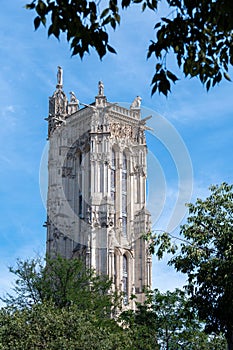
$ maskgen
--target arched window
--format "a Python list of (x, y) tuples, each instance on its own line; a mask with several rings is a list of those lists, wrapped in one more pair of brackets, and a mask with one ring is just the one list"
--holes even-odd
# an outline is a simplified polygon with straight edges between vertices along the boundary
[(122, 231), (125, 238), (127, 235), (127, 159), (125, 153), (123, 153), (122, 166)]
[(126, 255), (124, 253), (123, 258), (123, 299), (124, 305), (127, 305), (128, 303), (128, 260)]

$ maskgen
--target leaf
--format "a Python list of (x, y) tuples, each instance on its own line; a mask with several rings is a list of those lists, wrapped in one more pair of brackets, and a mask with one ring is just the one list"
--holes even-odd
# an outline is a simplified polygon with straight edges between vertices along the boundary
[(38, 14), (40, 17), (44, 17), (46, 13), (47, 6), (46, 5), (42, 0), (38, 0), (38, 2), (36, 6), (36, 10)]
[(27, 4), (24, 6), (26, 9), (30, 9), (30, 10), (35, 8), (35, 3), (33, 2), (29, 4)]
[(112, 17), (110, 23), (113, 29), (115, 30), (116, 28), (116, 20), (113, 18)]
[(111, 15), (110, 15), (106, 18), (105, 19), (102, 23), (102, 26), (104, 26), (109, 23), (110, 23), (112, 19)]
[(144, 12), (147, 6), (146, 2), (145, 1), (142, 5), (142, 12)]
[(174, 84), (177, 80), (180, 80), (175, 76), (177, 75), (175, 75), (171, 72), (168, 70), (167, 71), (167, 75), (169, 79), (173, 81)]
[(231, 77), (230, 79), (229, 73), (228, 75), (225, 71), (224, 74), (225, 79), (231, 82)]
[(131, 1), (132, 0), (122, 0), (122, 4), (121, 2), (122, 6), (123, 9), (128, 7), (130, 5)]
[(166, 23), (170, 24), (172, 22), (169, 18), (163, 17), (160, 19)]
[(152, 80), (151, 85), (153, 85), (153, 84), (158, 82), (158, 80), (159, 82), (161, 78), (161, 74), (159, 73), (155, 73)]
[[(153, 96), (157, 90), (158, 86), (157, 83), (155, 84), (154, 85), (151, 92), (151, 96)], [(154, 251), (154, 246), (151, 246), (151, 249), (150, 251), (153, 255)]]
[(160, 22), (156, 23), (156, 25), (154, 27), (154, 29), (156, 29), (160, 27), (161, 26), (161, 22)]
[(121, 19), (119, 14), (117, 12), (114, 16), (115, 19), (118, 24), (120, 24), (120, 19)]
[(104, 9), (100, 16), (101, 19), (105, 17), (109, 12), (109, 8), (105, 8), (107, 9)]
[(36, 31), (40, 25), (41, 21), (41, 19), (38, 15), (34, 20), (34, 27)]
[(53, 25), (52, 23), (49, 27), (48, 32), (48, 36), (49, 36), (54, 33), (54, 30)]
[(113, 47), (108, 44), (107, 43), (107, 48), (109, 52), (116, 54), (117, 53)]
[(206, 88), (208, 92), (209, 91), (211, 83), (211, 80), (209, 79), (206, 84)]
[(169, 80), (165, 77), (159, 82), (159, 92), (164, 94), (167, 98), (168, 92), (170, 92), (170, 84)]

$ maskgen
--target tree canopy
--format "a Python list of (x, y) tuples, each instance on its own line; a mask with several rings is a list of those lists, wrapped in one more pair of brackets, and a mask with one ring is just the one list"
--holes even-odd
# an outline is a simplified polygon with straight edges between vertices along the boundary
[(174, 266), (176, 270), (188, 275), (187, 284), (185, 287), (191, 299), (193, 307), (198, 311), (199, 318), (205, 322), (205, 330), (208, 332), (221, 332), (225, 335), (228, 345), (229, 350), (233, 350), (233, 240), (233, 186), (224, 183), (210, 187), (210, 195), (204, 200), (198, 198), (195, 204), (188, 204), (189, 214), (186, 225), (181, 226), (181, 233), (180, 246), (178, 251), (171, 247), (169, 240), (169, 234), (158, 235), (152, 238), (152, 250), (155, 249), (154, 244), (158, 244), (157, 252), (161, 258), (163, 252), (168, 250), (174, 254), (169, 264)]
[(48, 36), (53, 35), (59, 39), (61, 33), (65, 33), (73, 55), (79, 55), (82, 59), (84, 54), (90, 52), (90, 48), (94, 48), (101, 59), (107, 52), (116, 53), (115, 49), (109, 44), (109, 28), (115, 29), (120, 23), (123, 14), (122, 10), (139, 4), (143, 12), (147, 10), (158, 12), (159, 3), (165, 4), (168, 9), (168, 15), (160, 18), (156, 16), (154, 25), (155, 37), (152, 41), (148, 38), (149, 43), (147, 58), (155, 57), (155, 71), (152, 81), (152, 95), (157, 91), (167, 96), (171, 88), (171, 84), (180, 79), (168, 68), (167, 61), (168, 54), (173, 54), (180, 70), (185, 76), (190, 78), (197, 77), (207, 90), (219, 83), (224, 78), (230, 81), (228, 73), (229, 68), (233, 63), (233, 2), (229, 0), (123, 0), (110, 0), (103, 6), (100, 1), (77, 0), (34, 0), (27, 4), (26, 8), (35, 11), (34, 25), (36, 30), (42, 23), (45, 27), (48, 23)]
[[(150, 334), (144, 341), (145, 344), (149, 343), (152, 349), (167, 350), (180, 350), (184, 349), (195, 350), (225, 350), (225, 340), (223, 335), (218, 336), (213, 334), (207, 335), (204, 331), (203, 324), (199, 319), (196, 312), (192, 306), (186, 292), (179, 289), (162, 293), (157, 288), (153, 291), (148, 291), (145, 304), (138, 304), (136, 312), (130, 311), (126, 311), (122, 313), (121, 318), (126, 325), (131, 328), (136, 328), (143, 325), (144, 328), (138, 328), (140, 329), (144, 329), (144, 334)], [(139, 342), (137, 349), (148, 349), (145, 345), (141, 347)], [(146, 331), (148, 326), (150, 332)], [(143, 337), (139, 337), (140, 341)]]
[(74, 304), (67, 307), (59, 308), (51, 302), (46, 302), (39, 304), (35, 304), (30, 308), (26, 308), (13, 311), (9, 308), (0, 309), (0, 349), (9, 350), (15, 349), (20, 350), (40, 350), (44, 349), (55, 350), (61, 349), (78, 350), (87, 350), (91, 349), (96, 350), (108, 350), (117, 349), (122, 350), (124, 349), (131, 350), (133, 343), (129, 334), (122, 329), (113, 319), (100, 319), (93, 311), (87, 310), (80, 310), (79, 306)]
[[(121, 295), (112, 291), (111, 282), (103, 276), (96, 276), (93, 270), (87, 270), (79, 259), (65, 259), (59, 257), (51, 259), (46, 258), (46, 264), (40, 259), (35, 259), (24, 261), (18, 260), (16, 266), (9, 269), (16, 277), (13, 293), (1, 298), (7, 305), (0, 309), (0, 349), (8, 350), (15, 349), (19, 350), (62, 349), (125, 350), (138, 349), (137, 345), (142, 343), (144, 338), (149, 338), (150, 329), (140, 326), (135, 329), (123, 329), (117, 321), (116, 308), (119, 314), (121, 307)], [(156, 349), (151, 345), (148, 350)]]
[(55, 258), (48, 258), (44, 261), (40, 258), (23, 261), (18, 259), (15, 267), (10, 267), (10, 271), (16, 276), (16, 279), (12, 294), (8, 293), (5, 297), (0, 298), (8, 306), (12, 308), (21, 309), (29, 308), (34, 305), (46, 302), (52, 302), (58, 308), (67, 307), (73, 304), (77, 305), (80, 310), (94, 310), (96, 314), (108, 317), (111, 312), (120, 305), (121, 296), (111, 290), (111, 281), (105, 276), (96, 276), (93, 270), (89, 270), (84, 267), (83, 262), (77, 259), (66, 259), (59, 256)]
[[(5, 296), (6, 307), (0, 308), (0, 349), (34, 350), (47, 349), (63, 349), (130, 350), (180, 350), (184, 348), (199, 350), (224, 350), (224, 340), (222, 336), (206, 335), (203, 331), (203, 326), (198, 317), (184, 291), (178, 290), (171, 292), (162, 293), (157, 290), (153, 291), (147, 291), (144, 305), (136, 302), (138, 308), (121, 312), (119, 305), (120, 296), (116, 296), (111, 290), (111, 285), (107, 279), (97, 277), (90, 271), (84, 269), (82, 262), (76, 259), (68, 260), (59, 257), (46, 260), (46, 265), (39, 259), (24, 261), (18, 260), (16, 267), (10, 269), (16, 276), (14, 294)], [(114, 313), (116, 307), (118, 312)]]

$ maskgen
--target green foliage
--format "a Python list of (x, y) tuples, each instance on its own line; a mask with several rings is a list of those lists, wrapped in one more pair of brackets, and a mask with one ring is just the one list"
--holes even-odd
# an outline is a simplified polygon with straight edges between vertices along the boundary
[(150, 242), (150, 250), (155, 253), (161, 258), (166, 251), (174, 254), (173, 258), (168, 263), (174, 266), (177, 271), (187, 274), (188, 278), (187, 282), (186, 289), (191, 298), (192, 304), (198, 312), (199, 317), (205, 324), (206, 333), (223, 333), (227, 339), (228, 345), (228, 350), (233, 349), (233, 243), (233, 186), (223, 182), (221, 185), (211, 186), (210, 189), (211, 195), (204, 200), (198, 198), (195, 204), (188, 204), (189, 214), (186, 225), (181, 226), (181, 238), (175, 237), (180, 243), (179, 252), (177, 252), (178, 247), (172, 252), (172, 240), (174, 236), (164, 233), (158, 235), (154, 235), (150, 233), (144, 237)]
[(150, 231), (148, 232), (142, 236), (148, 243), (148, 248), (150, 253), (152, 254), (156, 254), (159, 260), (163, 258), (165, 252), (168, 253), (174, 254), (178, 248), (178, 247), (175, 240), (171, 240), (171, 238), (177, 238), (166, 232), (160, 231), (156, 231), (152, 232)]
[(196, 350), (207, 350), (211, 349), (216, 350), (225, 350), (225, 341), (222, 336), (206, 335), (203, 329), (203, 325), (199, 320), (187, 296), (184, 291), (177, 289), (173, 292), (167, 291), (165, 294), (156, 289), (153, 295), (153, 310), (156, 315), (156, 324), (158, 341), (160, 345), (160, 349), (179, 350), (183, 349)]
[(148, 52), (148, 57), (153, 55), (162, 62), (160, 70), (156, 70), (155, 76), (152, 81), (153, 87), (156, 90), (158, 82), (169, 85), (169, 79), (175, 82), (177, 78), (174, 75), (173, 79), (167, 74), (160, 75), (166, 71), (166, 56), (170, 51), (174, 54), (179, 67), (183, 72), (186, 77), (198, 77), (207, 90), (214, 86), (221, 81), (223, 77), (230, 81), (228, 73), (228, 67), (233, 64), (233, 39), (232, 35), (233, 25), (231, 20), (233, 13), (233, 4), (231, 0), (218, 0), (214, 1), (210, 0), (200, 1), (181, 0), (175, 1), (171, 0), (167, 0), (168, 5), (174, 9), (169, 17), (161, 18), (160, 22), (156, 24), (156, 40), (151, 42)]
[(225, 334), (229, 344), (233, 345), (233, 277), (232, 273), (233, 269), (233, 186), (224, 183), (219, 186), (210, 186), (211, 195), (204, 200), (198, 199), (195, 204), (189, 204), (189, 216), (186, 224), (181, 227), (181, 232), (188, 243), (181, 243), (181, 250), (178, 256), (176, 256), (169, 262), (179, 271), (188, 274), (188, 281), (187, 290), (192, 297), (193, 303), (198, 310), (200, 318), (206, 321), (206, 330), (217, 332), (221, 331)]
[(218, 336), (214, 335), (208, 336), (203, 329), (203, 325), (198, 318), (196, 313), (191, 304), (189, 299), (184, 291), (177, 289), (173, 292), (167, 291), (165, 294), (156, 289), (153, 291), (148, 291), (145, 305), (137, 304), (137, 311), (126, 311), (121, 314), (121, 318), (126, 326), (134, 330), (138, 327), (143, 334), (139, 333), (137, 349), (181, 350), (183, 349), (196, 350), (225, 350), (225, 341), (222, 335)]
[(101, 59), (107, 52), (115, 53), (115, 50), (109, 44), (109, 39), (105, 27), (111, 26), (114, 30), (120, 22), (120, 18), (119, 11), (116, 0), (109, 0), (108, 7), (100, 11), (99, 6), (93, 1), (80, 0), (78, 1), (74, 0), (70, 1), (66, 0), (58, 0), (54, 1), (48, 0), (44, 1), (40, 0), (34, 0), (26, 5), (26, 9), (34, 10), (36, 14), (34, 21), (35, 30), (37, 30), (42, 23), (45, 27), (49, 21), (48, 32), (48, 36), (54, 35), (58, 40), (62, 32), (66, 33), (67, 40), (70, 44), (72, 55), (78, 55), (83, 59), (84, 54), (89, 52), (90, 47), (94, 48), (97, 52)]
[(7, 350), (15, 349), (20, 350), (60, 349), (127, 350), (160, 350), (164, 349), (175, 350), (180, 350), (185, 347), (191, 350), (224, 350), (224, 343), (222, 337), (206, 336), (202, 329), (202, 325), (198, 320), (184, 292), (178, 290), (163, 294), (156, 290), (152, 292), (148, 291), (146, 300), (144, 304), (137, 303), (137, 309), (125, 311), (118, 317), (110, 318), (116, 308), (119, 312), (119, 304), (122, 300), (111, 291), (111, 282), (104, 278), (96, 276), (92, 271), (84, 269), (83, 263), (76, 259), (69, 260), (59, 257), (52, 259), (46, 259), (46, 264), (39, 259), (28, 261), (17, 261), (17, 266), (9, 270), (17, 276), (13, 295), (8, 294), (5, 299), (7, 306), (0, 310), (0, 349)]
[(34, 0), (25, 7), (36, 12), (34, 26), (37, 30), (42, 23), (45, 27), (49, 21), (48, 36), (53, 35), (59, 39), (61, 32), (65, 33), (73, 55), (79, 55), (82, 59), (84, 54), (89, 52), (90, 47), (94, 48), (101, 59), (107, 52), (116, 53), (115, 49), (109, 45), (109, 37), (108, 32), (109, 28), (115, 29), (120, 23), (120, 8), (124, 9), (130, 6), (140, 4), (143, 12), (147, 9), (156, 11), (160, 2), (164, 2), (169, 9), (169, 15), (160, 19), (154, 26), (156, 39), (152, 40), (148, 50), (148, 58), (154, 56), (156, 60), (155, 71), (152, 81), (152, 95), (158, 91), (166, 96), (170, 92), (171, 84), (177, 81), (178, 77), (167, 68), (166, 58), (169, 53), (173, 54), (180, 69), (189, 78), (197, 77), (208, 90), (220, 82), (224, 76), (226, 80), (231, 81), (228, 71), (229, 66), (233, 65), (233, 38), (232, 34), (233, 26), (233, 0), (191, 0), (122, 0), (119, 4), (118, 0), (109, 0), (103, 8), (94, 1), (80, 0)]
[(51, 259), (47, 258), (45, 262), (40, 259), (36, 259), (24, 261), (18, 260), (15, 268), (9, 270), (16, 275), (16, 279), (13, 294), (8, 294), (3, 299), (7, 306), (0, 310), (0, 349), (8, 350), (15, 349), (19, 350), (44, 349), (95, 349), (100, 350), (109, 349), (132, 349), (132, 337), (123, 330), (111, 316), (121, 306), (121, 297), (111, 291), (111, 282), (103, 276), (96, 276), (92, 270), (85, 269), (82, 262), (76, 259), (64, 259), (60, 257)]
[(68, 307), (59, 308), (52, 303), (45, 303), (41, 304), (36, 304), (29, 308), (13, 311), (7, 308), (0, 310), (0, 349), (9, 350), (15, 349), (20, 350), (38, 350), (43, 349), (56, 350), (60, 349), (79, 350), (87, 350), (92, 349), (94, 350), (131, 349), (131, 342), (126, 332), (112, 319), (104, 320), (96, 317), (95, 313), (88, 311), (81, 311), (77, 305), (73, 305)]
[(139, 350), (158, 350), (160, 349), (158, 345), (157, 338), (157, 330), (155, 326), (155, 315), (150, 309), (147, 302), (144, 305), (137, 302), (137, 308), (135, 311), (129, 310), (122, 312), (119, 319), (122, 323), (128, 330), (130, 334), (133, 341), (134, 347), (132, 348)]
[(120, 304), (120, 296), (115, 293), (111, 292), (111, 282), (106, 276), (96, 276), (93, 270), (89, 270), (85, 269), (82, 262), (77, 259), (65, 259), (61, 257), (57, 257), (52, 259), (46, 258), (46, 264), (40, 259), (36, 259), (24, 261), (18, 260), (15, 268), (11, 267), (10, 271), (16, 275), (16, 279), (13, 294), (7, 294), (2, 300), (9, 306), (18, 309), (29, 308), (34, 305), (45, 302), (52, 302), (56, 306), (60, 308), (76, 304), (80, 310), (95, 310), (95, 313), (99, 315), (109, 317), (109, 314), (115, 310)]

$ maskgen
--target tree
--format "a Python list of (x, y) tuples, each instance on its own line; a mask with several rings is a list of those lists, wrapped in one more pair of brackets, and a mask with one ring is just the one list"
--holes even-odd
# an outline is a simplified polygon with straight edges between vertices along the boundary
[(0, 299), (5, 302), (7, 306), (19, 309), (29, 308), (36, 304), (47, 302), (51, 302), (59, 308), (65, 307), (74, 304), (78, 306), (80, 310), (94, 310), (96, 314), (109, 318), (109, 314), (113, 312), (120, 304), (121, 296), (111, 291), (111, 282), (106, 276), (96, 276), (93, 270), (86, 270), (81, 260), (75, 259), (65, 259), (59, 256), (55, 258), (48, 258), (44, 261), (40, 258), (24, 261), (18, 260), (15, 268), (11, 266), (10, 271), (17, 276), (13, 290), (13, 294), (8, 294)]
[(153, 310), (156, 315), (156, 321), (157, 335), (161, 350), (180, 350), (184, 349), (195, 350), (225, 350), (225, 342), (223, 336), (213, 336), (215, 335), (207, 336), (204, 331), (202, 324), (198, 318), (196, 313), (193, 309), (189, 299), (184, 291), (177, 289), (173, 292), (169, 291), (162, 293), (158, 290), (155, 290), (153, 296)]
[(137, 344), (141, 344), (141, 349), (156, 349), (152, 347), (143, 347), (144, 341), (149, 345), (149, 331), (145, 334), (145, 327), (139, 325), (134, 329), (125, 329), (121, 327), (116, 314), (114, 313), (115, 309), (120, 313), (121, 295), (111, 292), (111, 282), (103, 276), (96, 276), (92, 270), (85, 269), (82, 262), (76, 259), (67, 260), (59, 257), (51, 259), (46, 258), (46, 264), (40, 259), (36, 259), (24, 261), (18, 260), (15, 268), (9, 270), (16, 275), (14, 294), (7, 294), (5, 298), (1, 298), (7, 305), (0, 310), (0, 349), (9, 350), (13, 349), (22, 350), (33, 349), (37, 350), (46, 349), (52, 350), (63, 349), (124, 350), (140, 349)]
[[(180, 251), (174, 255), (169, 264), (174, 266), (176, 270), (186, 274), (188, 278), (187, 282), (186, 289), (191, 299), (193, 307), (197, 309), (199, 318), (205, 323), (205, 330), (209, 333), (217, 333), (221, 332), (225, 335), (228, 345), (229, 350), (233, 350), (233, 241), (233, 185), (223, 184), (210, 187), (211, 195), (204, 200), (197, 198), (196, 204), (188, 204), (189, 212), (186, 225), (181, 226), (181, 232), (182, 236), (180, 246)], [(156, 237), (152, 237), (152, 250), (154, 249), (153, 244), (159, 243), (158, 251), (161, 258), (162, 251), (171, 250), (169, 243), (169, 234), (164, 234)]]
[(78, 350), (111, 350), (115, 349), (124, 350), (132, 350), (132, 343), (128, 333), (121, 328), (113, 319), (100, 320), (94, 312), (90, 312), (90, 310), (82, 311), (77, 304), (72, 306), (59, 308), (51, 302), (45, 302), (40, 304), (35, 304), (30, 308), (15, 310), (8, 308), (0, 309), (0, 349), (9, 350), (15, 349), (20, 350), (40, 350), (44, 349), (55, 350), (61, 349)]
[(59, 256), (55, 258), (43, 260), (39, 258), (25, 261), (18, 260), (15, 268), (11, 267), (10, 271), (16, 275), (16, 279), (13, 294), (8, 293), (2, 300), (7, 304), (0, 311), (0, 349), (36, 350), (43, 349), (94, 349), (99, 350), (106, 349), (132, 349), (133, 337), (125, 331), (117, 324), (116, 320), (110, 317), (116, 308), (120, 311), (121, 296), (111, 291), (111, 282), (104, 276), (96, 276), (93, 270), (87, 270), (79, 259), (65, 259)]
[(34, 22), (35, 30), (39, 27), (41, 23), (45, 26), (49, 21), (48, 34), (59, 38), (62, 32), (66, 33), (66, 37), (72, 51), (72, 55), (78, 55), (82, 58), (93, 47), (101, 59), (107, 52), (116, 53), (115, 49), (109, 45), (109, 28), (115, 29), (120, 23), (120, 10), (135, 5), (141, 4), (142, 11), (149, 10), (156, 12), (160, 3), (164, 3), (168, 8), (169, 14), (155, 23), (155, 38), (151, 42), (148, 48), (148, 58), (156, 56), (155, 73), (152, 80), (152, 95), (157, 91), (167, 96), (171, 86), (171, 82), (175, 83), (179, 78), (167, 68), (166, 58), (169, 53), (174, 54), (178, 66), (185, 76), (190, 78), (197, 77), (207, 89), (214, 86), (224, 78), (230, 80), (228, 73), (229, 66), (233, 65), (233, 38), (232, 34), (233, 26), (232, 18), (233, 14), (233, 2), (229, 0), (125, 0), (120, 1), (110, 0), (104, 8), (100, 2), (82, 0), (34, 0), (27, 4), (25, 8), (34, 10), (36, 15)]
[[(160, 350), (180, 350), (184, 349), (195, 350), (225, 350), (225, 340), (222, 335), (218, 336), (211, 334), (211, 336), (207, 335), (203, 330), (203, 326), (191, 304), (186, 292), (178, 289), (173, 292), (169, 291), (162, 293), (157, 289), (153, 291), (148, 291), (146, 303), (143, 305), (138, 304), (136, 312), (130, 311), (123, 312), (122, 316), (121, 316), (125, 323), (132, 328), (142, 325), (144, 326), (144, 332), (145, 336), (149, 335), (149, 349), (156, 349), (156, 347)], [(138, 347), (138, 349), (148, 349), (143, 347)]]
[(147, 292), (147, 296), (146, 300), (144, 304), (136, 303), (136, 310), (131, 310), (123, 311), (119, 317), (120, 322), (124, 325), (125, 328), (129, 330), (136, 350), (158, 350), (160, 349), (158, 345), (157, 338), (157, 330), (155, 326), (155, 313), (151, 310), (150, 305), (151, 297), (149, 292)]

